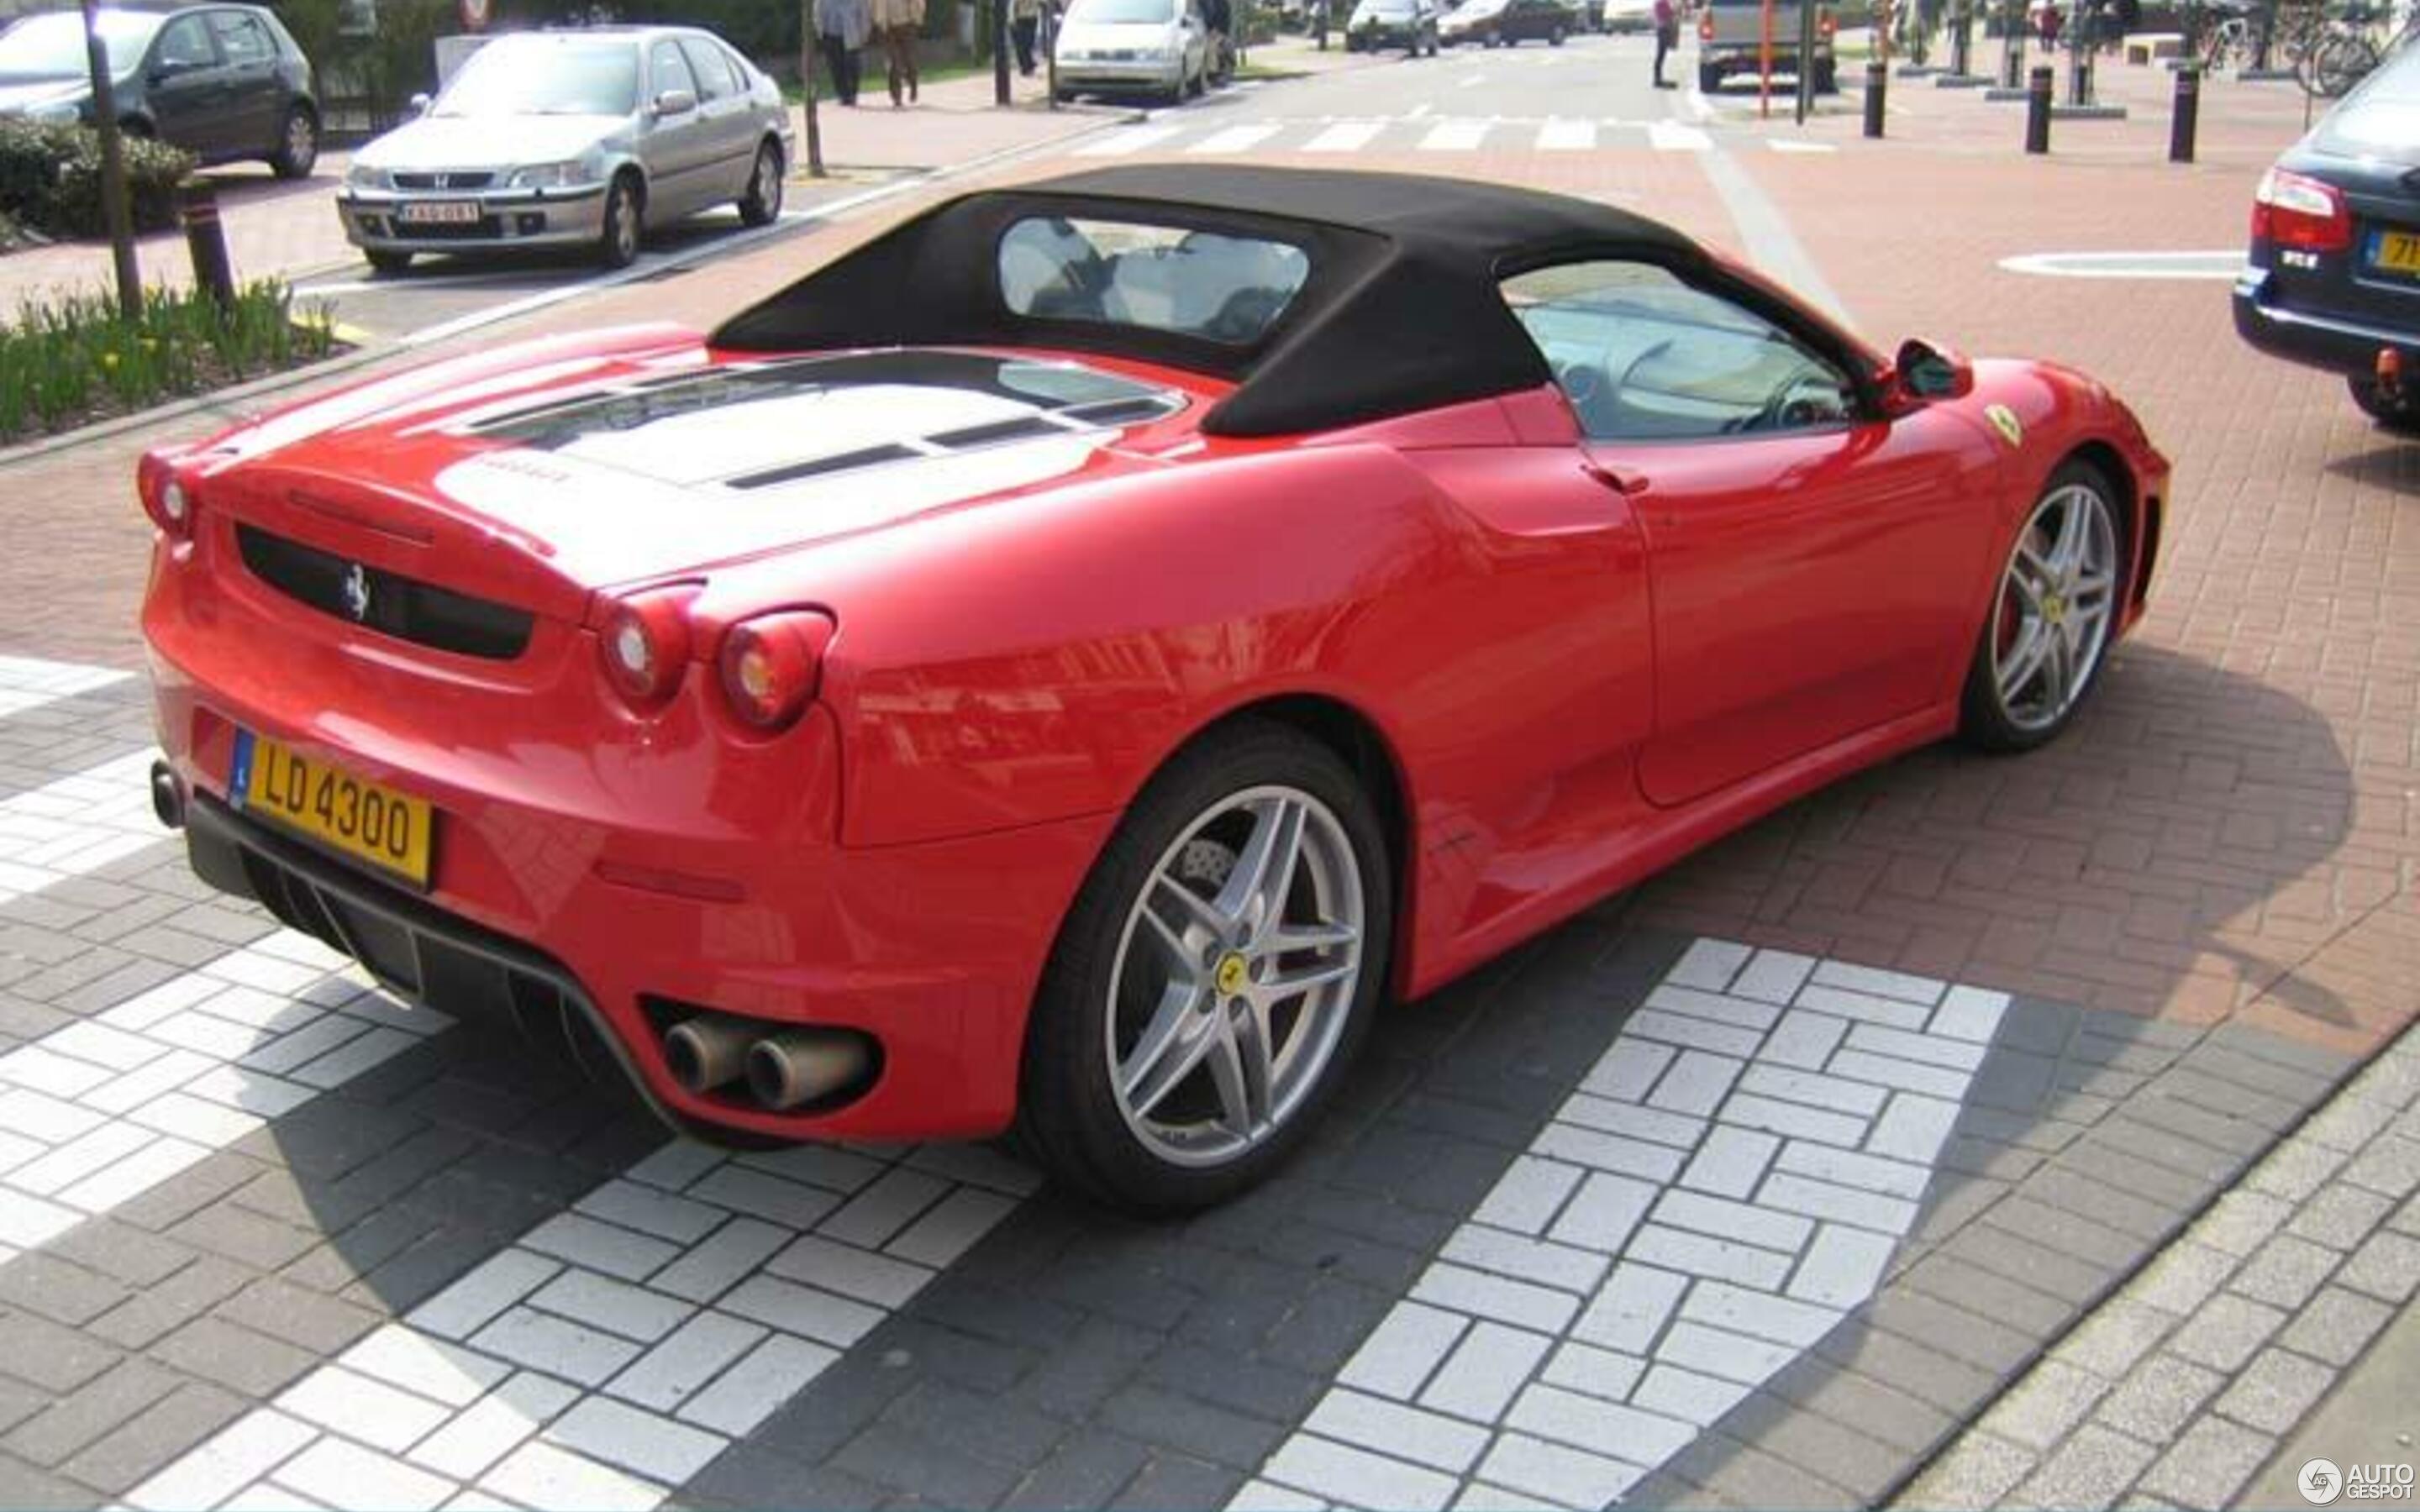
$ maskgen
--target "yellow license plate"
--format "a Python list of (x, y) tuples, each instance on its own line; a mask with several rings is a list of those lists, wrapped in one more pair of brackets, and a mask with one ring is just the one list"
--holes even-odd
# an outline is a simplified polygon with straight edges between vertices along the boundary
[(302, 757), (279, 743), (248, 732), (239, 732), (230, 786), (235, 807), (276, 821), (346, 855), (426, 888), (428, 881), (434, 825), (433, 809), (427, 801), (400, 794), (321, 762)]
[(2386, 270), (2420, 274), (2420, 234), (2402, 232), (2386, 232), (2381, 235), (2374, 258), (2375, 266)]

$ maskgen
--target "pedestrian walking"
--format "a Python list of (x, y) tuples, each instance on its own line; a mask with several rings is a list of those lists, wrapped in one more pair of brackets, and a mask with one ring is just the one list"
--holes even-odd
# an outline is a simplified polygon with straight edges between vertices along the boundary
[(1040, 21), (1041, 0), (1013, 0), (1011, 15), (1011, 32), (1018, 69), (1021, 75), (1031, 78), (1036, 70), (1036, 44)]
[(873, 28), (868, 0), (814, 0), (814, 14), (818, 42), (841, 105), (855, 107), (861, 81), (860, 51), (865, 44)]
[(1674, 0), (1654, 0), (1653, 14), (1655, 43), (1652, 69), (1653, 86), (1659, 89), (1677, 87), (1677, 84), (1665, 78), (1664, 73), (1667, 58), (1677, 47), (1679, 39), (1679, 18)]
[(925, 0), (871, 0), (871, 24), (885, 54), (887, 87), (894, 108), (917, 98), (919, 80), (915, 47), (923, 23)]
[(2062, 23), (2061, 12), (2055, 2), (2043, 6), (2038, 16), (2038, 27), (2042, 46), (2046, 52), (2055, 52)]

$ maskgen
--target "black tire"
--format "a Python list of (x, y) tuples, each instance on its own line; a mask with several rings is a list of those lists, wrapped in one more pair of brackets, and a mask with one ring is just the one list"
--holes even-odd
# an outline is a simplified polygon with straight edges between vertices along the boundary
[(1559, 24), (1550, 31), (1547, 39), (1552, 47), (1560, 47), (1564, 44), (1566, 34), (1563, 28)]
[(597, 252), (598, 260), (608, 270), (628, 268), (636, 259), (644, 235), (644, 194), (636, 177), (625, 172), (613, 179), (607, 193)]
[(398, 275), (408, 270), (413, 262), (415, 255), (411, 251), (366, 249), (364, 255), (375, 272), (384, 275)]
[[(1389, 857), (1375, 807), (1350, 768), (1327, 748), (1285, 726), (1255, 720), (1230, 725), (1181, 753), (1147, 784), (1095, 862), (1062, 928), (1032, 1008), (1023, 1054), (1016, 1141), (1059, 1181), (1096, 1202), (1140, 1214), (1176, 1214), (1215, 1205), (1261, 1181), (1294, 1153), (1313, 1129), (1346, 1076), (1386, 986), (1395, 897)], [(1271, 786), (1313, 797), (1334, 818), (1348, 844), (1363, 906), (1359, 966), (1333, 1047), (1294, 1105), (1258, 1141), (1218, 1165), (1182, 1165), (1156, 1153), (1132, 1128), (1109, 1082), (1114, 1056), (1109, 1011), (1130, 912), (1179, 842), (1233, 796)]]
[(318, 125), (316, 116), (305, 106), (298, 103), (289, 109), (282, 125), (280, 141), (268, 160), (276, 177), (285, 179), (300, 179), (309, 177), (318, 156)]
[(1962, 693), (1959, 736), (1967, 745), (1991, 752), (2012, 753), (2034, 749), (2058, 737), (2088, 702), (2108, 664), (2132, 566), (2131, 519), (2125, 506), (2126, 495), (2098, 467), (2072, 458), (2052, 472), (2035, 504), (2028, 507), (2022, 532), (2030, 530), (2036, 512), (2050, 495), (2078, 485), (2094, 490), (2105, 505), (2112, 530), (2114, 558), (2109, 626), (2080, 686), (2060, 712), (2047, 723), (2030, 726), (2012, 717), (1999, 692), (1994, 665), (1995, 638), (2000, 628), (2008, 563), (2014, 561), (2019, 541), (2011, 541), (1992, 581), (1992, 602), (1986, 609)]
[(759, 227), (772, 224), (780, 215), (784, 193), (783, 166), (781, 149), (770, 141), (760, 146), (745, 192), (737, 203), (743, 225)]
[(2372, 377), (2353, 376), (2348, 378), (2348, 388), (2354, 402), (2367, 415), (2387, 430), (2402, 436), (2420, 437), (2420, 398), (2408, 388), (2401, 389), (2395, 398), (2388, 398)]

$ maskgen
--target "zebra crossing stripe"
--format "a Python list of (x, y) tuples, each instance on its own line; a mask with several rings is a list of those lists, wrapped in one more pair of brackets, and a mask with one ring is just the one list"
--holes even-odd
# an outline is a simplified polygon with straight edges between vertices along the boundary
[(1122, 156), (1136, 153), (1146, 147), (1168, 141), (1181, 134), (1183, 128), (1174, 126), (1132, 128), (1110, 133), (1099, 140), (1076, 149), (1073, 155), (1086, 157)]
[(0, 656), (0, 718), (52, 702), (104, 687), (126, 679), (132, 674), (119, 671), (26, 657)]
[(1384, 121), (1342, 122), (1327, 127), (1304, 145), (1301, 150), (1312, 153), (1353, 152), (1364, 148), (1382, 132), (1388, 123)]
[(91, 872), (167, 838), (151, 810), (148, 790), (149, 753), (138, 751), (0, 801), (0, 903)]
[(1590, 120), (1558, 120), (1547, 121), (1540, 130), (1534, 146), (1541, 151), (1592, 150), (1597, 144), (1597, 126)]
[(1668, 120), (1649, 122), (1648, 131), (1651, 147), (1657, 150), (1701, 152), (1711, 150), (1713, 144), (1711, 136), (1702, 130)]
[(1275, 136), (1281, 128), (1277, 125), (1239, 125), (1221, 130), (1193, 144), (1187, 149), (1188, 153), (1204, 155), (1242, 153)]
[(1418, 145), (1419, 151), (1451, 151), (1473, 150), (1479, 147), (1488, 133), (1492, 123), (1481, 120), (1449, 120), (1433, 127)]

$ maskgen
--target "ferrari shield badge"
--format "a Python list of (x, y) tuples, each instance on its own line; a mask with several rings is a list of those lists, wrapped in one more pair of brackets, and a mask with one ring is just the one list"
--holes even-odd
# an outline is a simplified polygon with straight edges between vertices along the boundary
[(2023, 424), (2013, 410), (2002, 404), (1992, 404), (1985, 409), (1986, 416), (2012, 448), (2021, 444), (2023, 434)]

